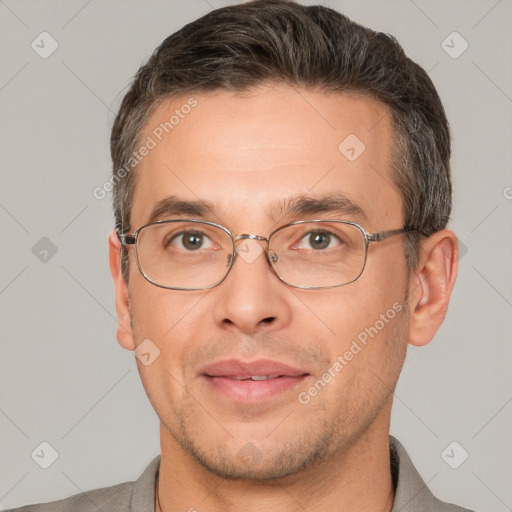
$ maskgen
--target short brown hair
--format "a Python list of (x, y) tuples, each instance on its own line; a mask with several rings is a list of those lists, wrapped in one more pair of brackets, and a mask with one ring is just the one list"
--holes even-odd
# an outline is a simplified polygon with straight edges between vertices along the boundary
[[(303, 6), (289, 0), (259, 0), (214, 10), (187, 25), (164, 40), (147, 62), (138, 71), (130, 88), (124, 97), (113, 125), (111, 140), (111, 153), (113, 164), (113, 204), (116, 228), (130, 230), (131, 204), (137, 173), (126, 171), (128, 161), (137, 147), (141, 133), (150, 116), (162, 101), (172, 96), (217, 90), (244, 91), (263, 83), (273, 83), (308, 88), (321, 92), (355, 93), (376, 98), (391, 109), (394, 127), (393, 179), (402, 196), (404, 207), (404, 226), (420, 229), (406, 236), (407, 267), (411, 270), (417, 266), (420, 239), (446, 227), (451, 212), (450, 135), (447, 119), (439, 96), (427, 73), (417, 64), (406, 56), (401, 46), (392, 36), (363, 27), (336, 11), (323, 6)], [(122, 260), (123, 277), (128, 280), (127, 254), (124, 250)], [(124, 168), (123, 179), (116, 173)]]

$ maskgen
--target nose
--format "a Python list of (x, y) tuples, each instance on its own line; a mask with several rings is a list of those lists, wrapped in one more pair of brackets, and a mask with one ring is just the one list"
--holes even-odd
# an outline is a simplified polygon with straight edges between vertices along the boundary
[(215, 322), (224, 329), (234, 330), (246, 334), (252, 334), (264, 330), (273, 330), (285, 327), (291, 320), (290, 293), (287, 285), (280, 281), (270, 265), (264, 249), (266, 238), (247, 235), (237, 246), (235, 260), (232, 268), (225, 280), (215, 289), (216, 294), (215, 303)]

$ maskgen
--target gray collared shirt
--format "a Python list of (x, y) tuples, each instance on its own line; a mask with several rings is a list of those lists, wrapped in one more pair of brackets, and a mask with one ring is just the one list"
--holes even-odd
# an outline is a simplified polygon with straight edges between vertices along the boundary
[[(160, 464), (160, 456), (156, 456), (150, 463), (138, 479), (134, 482), (127, 482), (106, 488), (89, 491), (61, 500), (49, 503), (32, 505), (14, 509), (9, 512), (155, 512), (155, 492), (156, 480)], [(391, 512), (471, 512), (473, 511), (440, 501), (431, 492), (417, 471), (403, 446), (394, 437), (390, 436), (391, 471), (396, 489), (394, 503)]]

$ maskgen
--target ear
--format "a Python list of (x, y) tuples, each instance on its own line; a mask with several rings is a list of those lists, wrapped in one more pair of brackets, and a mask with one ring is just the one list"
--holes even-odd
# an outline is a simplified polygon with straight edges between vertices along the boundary
[(422, 346), (428, 344), (433, 338), (445, 318), (451, 293), (456, 279), (458, 264), (458, 240), (455, 234), (449, 230), (443, 230), (433, 234), (422, 243), (420, 250), (419, 263), (410, 280), (409, 287), (409, 298), (410, 328), (409, 343), (416, 346)]
[(128, 288), (121, 274), (121, 243), (114, 229), (109, 235), (108, 244), (109, 242), (109, 260), (110, 268), (114, 283), (115, 291), (115, 301), (118, 320), (117, 339), (120, 345), (127, 350), (134, 350), (135, 346), (133, 334), (131, 326), (131, 317), (129, 305)]

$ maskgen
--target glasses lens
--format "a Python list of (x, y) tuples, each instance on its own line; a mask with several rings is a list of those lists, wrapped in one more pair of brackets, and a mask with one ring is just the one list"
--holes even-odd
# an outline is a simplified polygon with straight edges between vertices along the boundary
[(185, 221), (170, 221), (165, 223), (147, 225), (139, 231), (137, 242), (137, 255), (140, 268), (145, 277), (155, 284), (169, 288), (184, 289), (198, 289), (209, 288), (215, 285), (224, 278), (229, 268), (233, 250), (232, 240), (228, 233), (217, 227), (206, 223)]
[(336, 221), (323, 221), (319, 222), (308, 222), (291, 225), (283, 228), (274, 233), (269, 243), (272, 256), (273, 267), (282, 280), (293, 286), (310, 288), (333, 287), (347, 284), (358, 278), (364, 268), (365, 260), (365, 237), (360, 228), (352, 224)]

